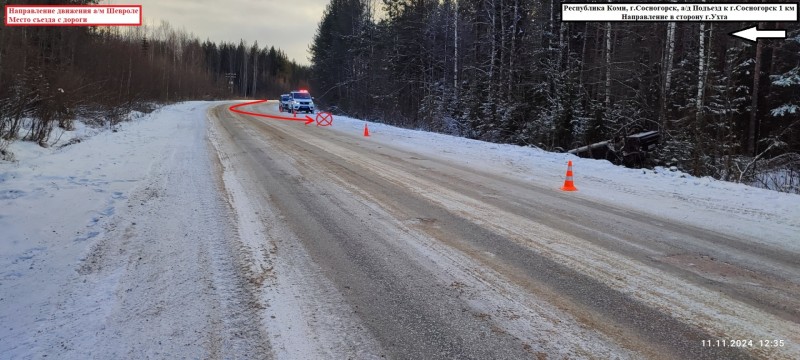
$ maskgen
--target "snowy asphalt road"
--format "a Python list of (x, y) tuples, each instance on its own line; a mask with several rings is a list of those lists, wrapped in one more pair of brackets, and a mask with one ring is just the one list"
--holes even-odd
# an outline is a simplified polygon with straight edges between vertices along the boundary
[[(409, 358), (726, 359), (743, 358), (800, 359), (800, 217), (799, 196), (684, 175), (664, 169), (636, 170), (567, 155), (372, 124), (372, 137), (362, 137), (363, 121), (337, 116), (331, 128), (230, 113), (226, 102), (184, 102), (136, 116), (113, 131), (84, 127), (59, 135), (60, 142), (47, 150), (23, 141), (11, 145), (20, 162), (0, 162), (0, 353), (4, 359), (208, 358), (321, 359)], [(559, 192), (567, 159), (575, 161), (577, 193)], [(274, 113), (274, 102), (242, 109)]]
[[(255, 293), (261, 292), (268, 306), (280, 306), (281, 295), (297, 302), (267, 318), (264, 326), (287, 330), (280, 336), (269, 334), (273, 352), (291, 357), (326, 356), (413, 358), (521, 358), (525, 357), (726, 359), (747, 358), (795, 358), (800, 352), (800, 258), (797, 254), (744, 239), (641, 214), (613, 205), (591, 202), (575, 196), (495, 174), (384, 145), (378, 133), (368, 139), (327, 128), (233, 114), (224, 105), (210, 109), (212, 139), (220, 155), (225, 181), (242, 224), (248, 208), (259, 215), (239, 229), (244, 243), (252, 243), (252, 262), (259, 262), (266, 281), (254, 281)], [(716, 339), (755, 341), (745, 348), (717, 346)], [(779, 348), (760, 347), (759, 340), (785, 340), (786, 346)], [(277, 112), (274, 102), (249, 108), (261, 112)], [(703, 340), (714, 340), (713, 346), (704, 346)], [(285, 324), (286, 315), (297, 325)]]

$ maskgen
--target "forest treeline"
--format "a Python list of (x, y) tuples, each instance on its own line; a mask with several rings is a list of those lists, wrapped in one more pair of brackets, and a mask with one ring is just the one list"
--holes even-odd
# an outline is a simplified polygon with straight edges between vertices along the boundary
[[(58, 126), (69, 130), (76, 115), (92, 118), (101, 123), (115, 123), (132, 109), (143, 109), (154, 104), (191, 100), (252, 97), (256, 98), (273, 97), (292, 88), (306, 86), (310, 70), (289, 60), (284, 52), (273, 47), (261, 47), (257, 44), (202, 41), (185, 31), (173, 28), (163, 21), (159, 26), (122, 27), (0, 27), (0, 149), (18, 137), (46, 145), (53, 129)], [(11, 4), (91, 4), (97, 1), (0, 1), (0, 6)]]
[(697, 176), (710, 176), (791, 191), (800, 187), (800, 27), (797, 23), (759, 23), (760, 29), (786, 28), (788, 39), (749, 42), (727, 35), (756, 23), (560, 22), (560, 1), (528, 0), (330, 0), (311, 48), (314, 92), (317, 98), (339, 112), (385, 122), (490, 141), (536, 146), (549, 150), (561, 151), (646, 130), (660, 130), (661, 142), (653, 160), (656, 165), (676, 166)]

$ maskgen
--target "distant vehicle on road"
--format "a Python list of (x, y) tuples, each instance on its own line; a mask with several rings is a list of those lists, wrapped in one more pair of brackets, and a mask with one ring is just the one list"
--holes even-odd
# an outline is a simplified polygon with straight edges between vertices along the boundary
[(290, 111), (297, 112), (301, 112), (314, 113), (315, 108), (314, 104), (313, 99), (307, 90), (297, 90), (290, 93), (291, 99), (292, 97)]
[(291, 104), (292, 98), (290, 94), (282, 94), (280, 98), (279, 105), (279, 111), (282, 112), (286, 111), (287, 112), (291, 112)]

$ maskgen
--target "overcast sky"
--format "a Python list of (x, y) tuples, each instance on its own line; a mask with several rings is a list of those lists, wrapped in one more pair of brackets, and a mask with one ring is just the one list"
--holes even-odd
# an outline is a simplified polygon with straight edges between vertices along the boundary
[(143, 8), (144, 23), (149, 26), (157, 26), (161, 20), (166, 20), (175, 28), (183, 28), (192, 33), (202, 40), (209, 39), (216, 42), (225, 41), (238, 43), (241, 38), (250, 45), (257, 40), (260, 47), (271, 46), (282, 49), (288, 57), (302, 64), (308, 64), (308, 49), (328, 0), (145, 0), (108, 0), (100, 3), (121, 4), (141, 4)]

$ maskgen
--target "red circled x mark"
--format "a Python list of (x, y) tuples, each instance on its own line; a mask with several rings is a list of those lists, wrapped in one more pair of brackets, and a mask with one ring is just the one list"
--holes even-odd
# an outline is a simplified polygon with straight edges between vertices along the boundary
[(331, 126), (332, 124), (333, 118), (331, 113), (324, 112), (321, 112), (317, 113), (316, 118), (317, 126)]

